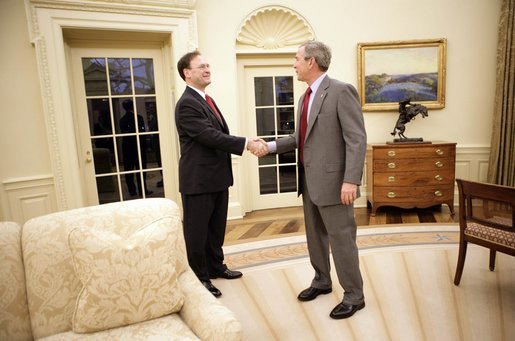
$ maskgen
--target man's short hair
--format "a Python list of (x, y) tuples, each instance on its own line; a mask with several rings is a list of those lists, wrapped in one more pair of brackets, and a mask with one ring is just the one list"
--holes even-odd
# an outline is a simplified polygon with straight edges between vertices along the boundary
[(308, 59), (313, 57), (322, 71), (325, 72), (327, 71), (330, 65), (332, 56), (330, 47), (323, 43), (319, 41), (309, 41), (304, 43), (299, 47), (304, 47), (305, 56), (304, 57)]
[(180, 76), (183, 80), (185, 80), (184, 69), (188, 69), (190, 66), (191, 60), (192, 60), (197, 56), (201, 55), (201, 54), (198, 50), (194, 50), (196, 51), (189, 52), (180, 58), (177, 64), (177, 68)]

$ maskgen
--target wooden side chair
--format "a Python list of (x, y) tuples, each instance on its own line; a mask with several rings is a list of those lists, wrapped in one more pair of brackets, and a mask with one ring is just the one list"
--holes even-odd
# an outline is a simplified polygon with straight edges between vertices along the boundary
[(515, 257), (515, 187), (502, 186), (490, 184), (467, 181), (460, 179), (456, 179), (459, 190), (459, 216), (460, 232), (459, 253), (456, 271), (454, 281), (454, 285), (459, 285), (461, 278), (466, 257), (467, 245), (470, 242), (490, 249), (490, 255), (489, 268), (492, 272), (495, 267), (495, 259), (497, 250), (498, 251)]

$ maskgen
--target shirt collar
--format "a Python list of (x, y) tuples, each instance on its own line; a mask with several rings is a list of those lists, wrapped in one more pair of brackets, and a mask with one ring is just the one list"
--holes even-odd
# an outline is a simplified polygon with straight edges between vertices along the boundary
[(316, 93), (321, 83), (327, 74), (328, 73), (324, 73), (319, 77), (312, 83), (310, 87), (312, 91), (312, 93)]
[(204, 92), (200, 90), (195, 88), (195, 87), (188, 85), (186, 85), (195, 91), (202, 96), (202, 98), (206, 99), (205, 95), (206, 96), (205, 92)]

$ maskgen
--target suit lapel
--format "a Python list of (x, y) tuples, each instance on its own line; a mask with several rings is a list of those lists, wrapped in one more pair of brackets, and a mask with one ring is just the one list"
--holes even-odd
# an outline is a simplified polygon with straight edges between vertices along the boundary
[(315, 94), (309, 114), (309, 119), (307, 123), (306, 138), (308, 137), (319, 114), (323, 103), (327, 95), (328, 90), (330, 83), (330, 79), (328, 75), (322, 81)]
[[(189, 92), (200, 104), (204, 109), (206, 111), (211, 115), (211, 121), (214, 121), (223, 131), (228, 133), (228, 129), (225, 120), (221, 114), (222, 119), (222, 123), (220, 123), (220, 122), (213, 111), (204, 98), (198, 93), (194, 90), (187, 86), (186, 88)], [(220, 111), (215, 103), (216, 108), (217, 108), (220, 113)]]

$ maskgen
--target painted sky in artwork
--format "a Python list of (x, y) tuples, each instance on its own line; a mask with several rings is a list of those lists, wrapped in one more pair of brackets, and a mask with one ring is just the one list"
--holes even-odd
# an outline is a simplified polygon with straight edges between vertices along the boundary
[(403, 74), (412, 74), (421, 73), (438, 72), (438, 47), (417, 47), (415, 48), (373, 49), (365, 50), (365, 76), (385, 73), (390, 75)]

